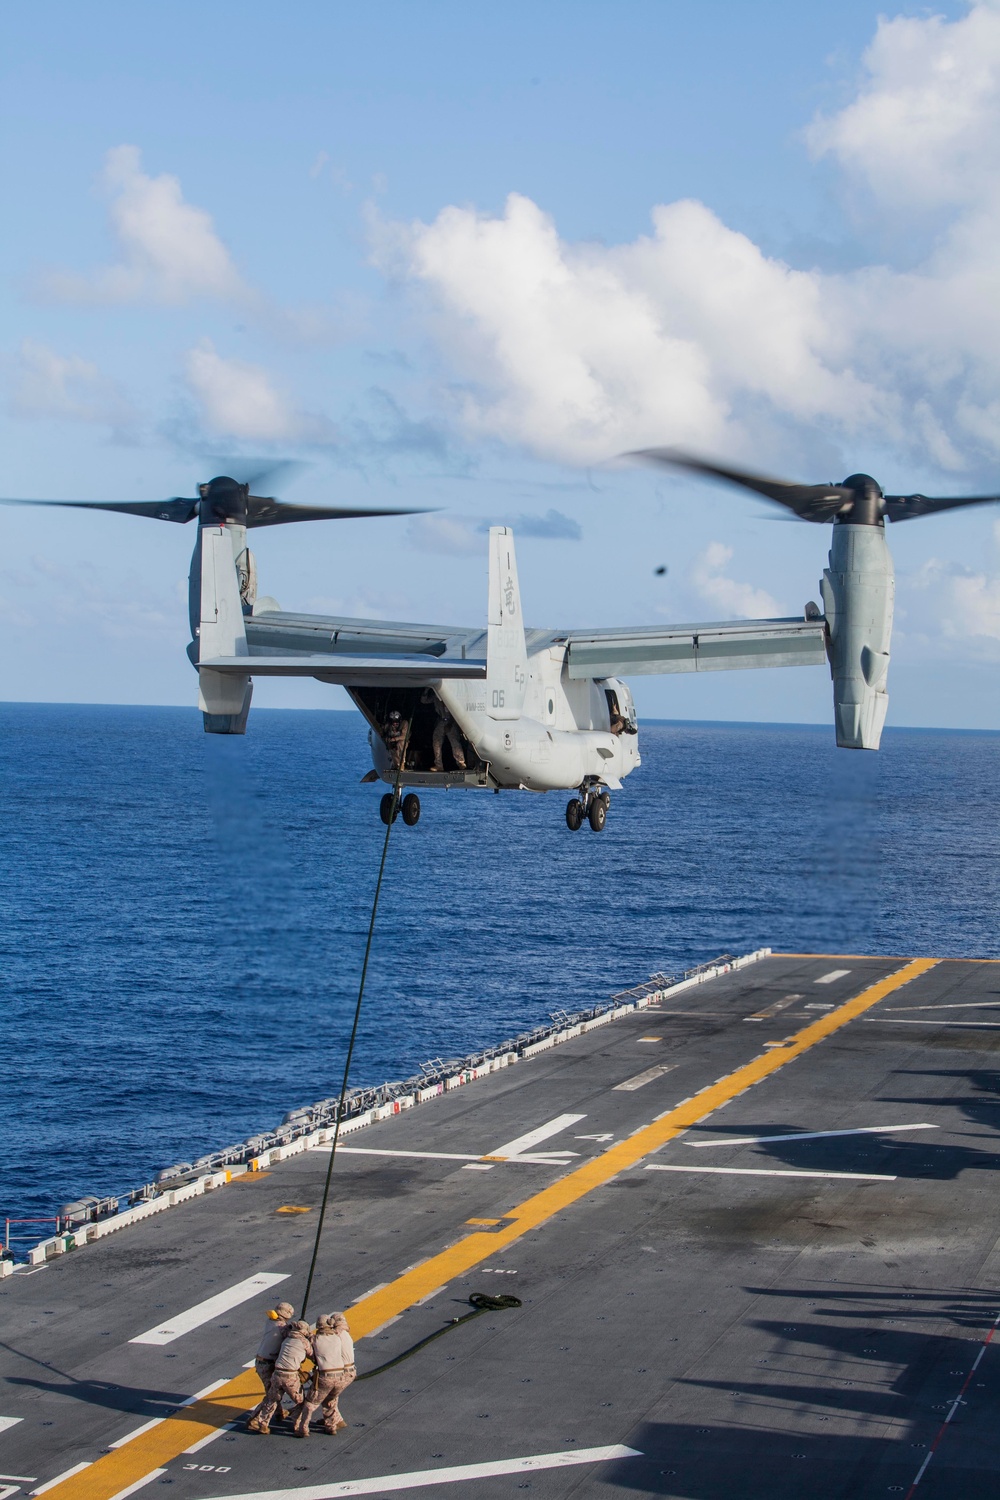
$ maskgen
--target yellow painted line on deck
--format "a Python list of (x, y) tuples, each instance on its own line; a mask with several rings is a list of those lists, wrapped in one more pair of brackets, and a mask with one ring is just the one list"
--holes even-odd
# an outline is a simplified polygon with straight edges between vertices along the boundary
[[(938, 963), (937, 959), (917, 959), (806, 1026), (777, 1050), (760, 1055), (521, 1203), (506, 1215), (504, 1227), (489, 1233), (473, 1232), (354, 1304), (350, 1312), (351, 1330), (356, 1341), (377, 1330), (427, 1296), (583, 1198), (759, 1082), (763, 1080)], [(202, 1400), (182, 1410), (124, 1447), (99, 1457), (88, 1469), (48, 1491), (48, 1500), (113, 1500), (123, 1489), (183, 1454), (196, 1442), (250, 1410), (260, 1399), (260, 1384), (254, 1370), (247, 1370)]]

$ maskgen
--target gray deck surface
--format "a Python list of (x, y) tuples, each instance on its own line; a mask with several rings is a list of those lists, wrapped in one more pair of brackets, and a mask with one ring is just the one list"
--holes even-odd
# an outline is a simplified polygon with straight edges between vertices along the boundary
[[(386, 1476), (371, 1493), (393, 1493), (392, 1476), (622, 1444), (638, 1456), (443, 1483), (430, 1476), (421, 1492), (491, 1500), (531, 1491), (534, 1496), (831, 1497), (907, 1495), (1000, 1310), (999, 1114), (1000, 965), (947, 961), (921, 975), (666, 1146), (588, 1193), (357, 1346), (360, 1370), (378, 1365), (461, 1312), (470, 1292), (514, 1292), (524, 1304), (458, 1328), (396, 1368), (350, 1389), (342, 1403), (350, 1427), (335, 1438), (227, 1431), (197, 1454), (170, 1458), (141, 1493), (191, 1500), (271, 1492), (313, 1500), (347, 1481)], [(21, 1419), (0, 1431), (0, 1494), (25, 1494), (78, 1464), (98, 1462), (52, 1495), (110, 1496), (99, 1462), (110, 1445), (215, 1381), (230, 1380), (253, 1355), (265, 1309), (283, 1294), (299, 1305), (328, 1154), (316, 1150), (158, 1216), (0, 1285), (0, 1417)], [(484, 1154), (566, 1112), (584, 1117), (536, 1149), (577, 1151), (570, 1166), (500, 1162), (479, 1171), (458, 1160), (349, 1154), (337, 1158), (335, 1199), (310, 1314), (344, 1306), (471, 1233), (470, 1218), (501, 1218), (526, 1199), (820, 1016), (903, 966), (904, 959), (775, 957), (680, 994), (344, 1140), (365, 1150)], [(988, 1346), (918, 1488), (919, 1500), (973, 1500), (1000, 1495), (1000, 1447), (996, 1440), (1000, 1346)], [(259, 1271), (287, 1273), (288, 1281), (164, 1345), (129, 1344), (133, 1337)], [(933, 1129), (696, 1149), (697, 1140), (917, 1124)], [(712, 1173), (706, 1167), (878, 1174), (894, 1180)], [(135, 1439), (132, 1481), (159, 1467), (150, 1439)], [(614, 1087), (660, 1064), (670, 1069), (630, 1091)], [(828, 985), (815, 982), (835, 968), (850, 971)]]

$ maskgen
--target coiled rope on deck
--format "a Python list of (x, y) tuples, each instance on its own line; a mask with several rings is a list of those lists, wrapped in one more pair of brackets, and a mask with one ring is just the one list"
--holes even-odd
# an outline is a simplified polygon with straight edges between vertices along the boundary
[(366, 1380), (394, 1367), (451, 1330), (478, 1317), (487, 1312), (517, 1308), (523, 1306), (519, 1298), (509, 1295), (492, 1296), (485, 1294), (472, 1294), (468, 1299), (474, 1310), (461, 1316), (450, 1319), (444, 1326), (420, 1340), (398, 1355), (383, 1364), (356, 1377), (358, 1381)]
[(348, 1087), (351, 1066), (358, 1030), (376, 919), (391, 832), (399, 807), (399, 792), (409, 738), (409, 725), (401, 749), (392, 795), (391, 815), (388, 819), (374, 895), (352, 1028), (344, 1068), (329, 1162), (327, 1170), (313, 1250), (302, 1302), (301, 1317), (305, 1318), (317, 1263), (328, 1203), (334, 1165)]

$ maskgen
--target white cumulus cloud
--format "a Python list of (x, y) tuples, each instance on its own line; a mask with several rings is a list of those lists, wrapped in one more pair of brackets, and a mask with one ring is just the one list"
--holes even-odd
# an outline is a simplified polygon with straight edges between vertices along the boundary
[(936, 16), (881, 21), (853, 97), (840, 112), (815, 121), (807, 133), (811, 149), (836, 161), (848, 188), (863, 187), (875, 218), (934, 209), (933, 234), (916, 265), (879, 261), (845, 273), (795, 266), (765, 251), (700, 202), (688, 200), (653, 206), (650, 232), (622, 245), (567, 241), (543, 206), (513, 192), (499, 216), (450, 205), (430, 223), (372, 224), (375, 261), (413, 289), (450, 368), (441, 403), (469, 434), (520, 445), (545, 457), (584, 465), (628, 448), (673, 443), (774, 464), (805, 442), (895, 449), (902, 461), (955, 470), (985, 468), (1000, 460), (1000, 261), (994, 249), (1000, 229), (1000, 4), (978, 3), (956, 22)]
[(185, 373), (188, 385), (198, 402), (200, 417), (205, 427), (216, 435), (263, 442), (296, 441), (318, 443), (332, 442), (334, 434), (331, 424), (323, 417), (299, 411), (275, 385), (262, 367), (239, 359), (227, 359), (220, 355), (209, 340), (205, 339), (187, 354)]
[(109, 199), (109, 218), (120, 254), (117, 261), (84, 274), (63, 270), (49, 272), (42, 283), (49, 295), (61, 300), (107, 304), (147, 301), (181, 305), (201, 297), (240, 301), (252, 295), (240, 275), (230, 253), (216, 232), (210, 213), (186, 201), (178, 178), (167, 173), (152, 177), (142, 170), (141, 155), (136, 146), (124, 145), (112, 149), (107, 156), (101, 183)]
[(733, 548), (719, 541), (712, 541), (694, 561), (690, 571), (690, 581), (702, 602), (719, 612), (721, 618), (772, 618), (780, 614), (778, 603), (764, 590), (729, 577), (725, 570), (734, 556)]
[(835, 115), (815, 120), (806, 134), (815, 155), (830, 154), (855, 177), (867, 183), (882, 205), (925, 208), (981, 201), (984, 191), (995, 189), (1000, 173), (1000, 8), (994, 3), (978, 3), (957, 21), (949, 22), (943, 16), (879, 18), (876, 35), (862, 57), (863, 72), (856, 99)]

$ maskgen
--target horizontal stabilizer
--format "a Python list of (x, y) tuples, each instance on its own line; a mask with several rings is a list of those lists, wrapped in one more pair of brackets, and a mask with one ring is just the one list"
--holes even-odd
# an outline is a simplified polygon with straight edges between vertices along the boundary
[(222, 673), (249, 673), (253, 676), (313, 677), (325, 682), (353, 686), (383, 685), (388, 686), (424, 686), (446, 679), (483, 680), (486, 676), (486, 662), (478, 660), (378, 656), (364, 657), (339, 653), (335, 655), (306, 655), (231, 657), (203, 661), (200, 665)]

